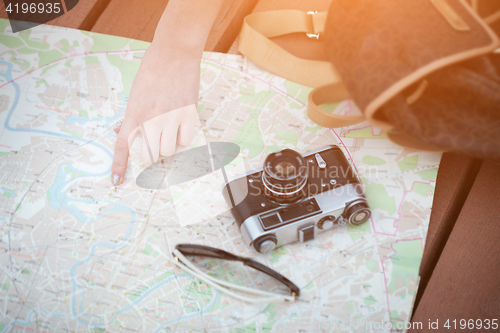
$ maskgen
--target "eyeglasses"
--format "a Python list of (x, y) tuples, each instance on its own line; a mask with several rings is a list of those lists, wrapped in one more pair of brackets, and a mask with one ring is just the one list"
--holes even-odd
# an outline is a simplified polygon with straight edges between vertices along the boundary
[[(217, 289), (234, 297), (241, 300), (254, 303), (261, 302), (294, 301), (300, 294), (300, 288), (288, 279), (277, 272), (262, 264), (252, 259), (239, 256), (230, 253), (216, 248), (201, 245), (191, 244), (177, 244), (173, 253), (175, 260), (175, 264), (182, 269)], [(288, 287), (291, 292), (291, 296), (286, 296), (265, 291), (258, 290), (229, 283), (215, 278), (206, 274), (189, 261), (185, 256), (201, 256), (232, 261), (237, 261), (241, 262), (245, 265), (261, 272), (279, 281)], [(229, 288), (252, 294), (263, 296), (263, 298), (249, 298), (233, 292), (228, 289)]]

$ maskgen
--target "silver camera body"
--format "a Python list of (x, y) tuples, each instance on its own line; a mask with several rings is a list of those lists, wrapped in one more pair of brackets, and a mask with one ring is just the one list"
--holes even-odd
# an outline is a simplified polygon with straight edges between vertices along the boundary
[(314, 239), (317, 234), (348, 223), (358, 225), (370, 219), (371, 213), (360, 182), (340, 148), (336, 146), (328, 146), (302, 155), (289, 149), (268, 155), (263, 168), (250, 172), (243, 176), (227, 182), (223, 190), (223, 194), (239, 227), (246, 245), (261, 253), (267, 253), (282, 245), (298, 241), (305, 242)]

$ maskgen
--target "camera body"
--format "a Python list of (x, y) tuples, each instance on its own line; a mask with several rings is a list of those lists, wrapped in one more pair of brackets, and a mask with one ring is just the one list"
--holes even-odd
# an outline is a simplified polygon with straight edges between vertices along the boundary
[(317, 234), (348, 223), (357, 225), (367, 221), (371, 215), (362, 187), (349, 163), (338, 146), (328, 146), (302, 155), (289, 149), (268, 155), (263, 168), (250, 172), (243, 176), (227, 182), (223, 190), (223, 194), (239, 227), (246, 245), (261, 253), (267, 253), (282, 245), (298, 241), (303, 242), (314, 239)]

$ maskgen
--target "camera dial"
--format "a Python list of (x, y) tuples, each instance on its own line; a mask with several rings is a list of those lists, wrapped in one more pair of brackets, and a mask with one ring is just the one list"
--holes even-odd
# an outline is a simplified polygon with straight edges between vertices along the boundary
[(371, 216), (371, 212), (369, 208), (367, 203), (363, 200), (364, 201), (356, 201), (349, 204), (347, 206), (344, 213), (350, 224), (358, 225), (363, 223), (368, 220)]
[(277, 239), (275, 235), (273, 234), (268, 234), (262, 236), (255, 240), (254, 246), (257, 251), (264, 254), (270, 252), (274, 250), (277, 244)]
[(264, 163), (262, 178), (262, 182), (264, 186), (264, 192), (270, 200), (279, 203), (290, 203), (295, 202), (303, 197), (303, 189), (307, 182), (308, 172), (307, 167), (303, 158), (300, 154), (293, 150), (289, 149), (285, 149), (279, 152), (269, 154)]
[(327, 215), (319, 220), (317, 224), (318, 228), (322, 230), (326, 230), (330, 229), (334, 227), (336, 222), (337, 222), (337, 218), (333, 215)]

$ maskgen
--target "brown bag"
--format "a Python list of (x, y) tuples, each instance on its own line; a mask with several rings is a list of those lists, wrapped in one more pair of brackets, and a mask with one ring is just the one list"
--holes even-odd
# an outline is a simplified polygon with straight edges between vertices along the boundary
[[(500, 39), (500, 1), (482, 0), (425, 0), (409, 1), (371, 0), (333, 0), (328, 13), (308, 13), (292, 10), (258, 13), (246, 17), (239, 40), (239, 51), (253, 61), (272, 72), (297, 82), (316, 87), (309, 96), (308, 114), (313, 121), (325, 127), (339, 127), (351, 125), (366, 120), (384, 129), (391, 140), (403, 146), (422, 150), (449, 151), (464, 153), (478, 157), (500, 160)], [(268, 38), (294, 32), (304, 32), (325, 38), (326, 52), (332, 64), (297, 58), (275, 44)], [(363, 112), (364, 117), (353, 117), (330, 114), (320, 109), (317, 105), (351, 97)]]

